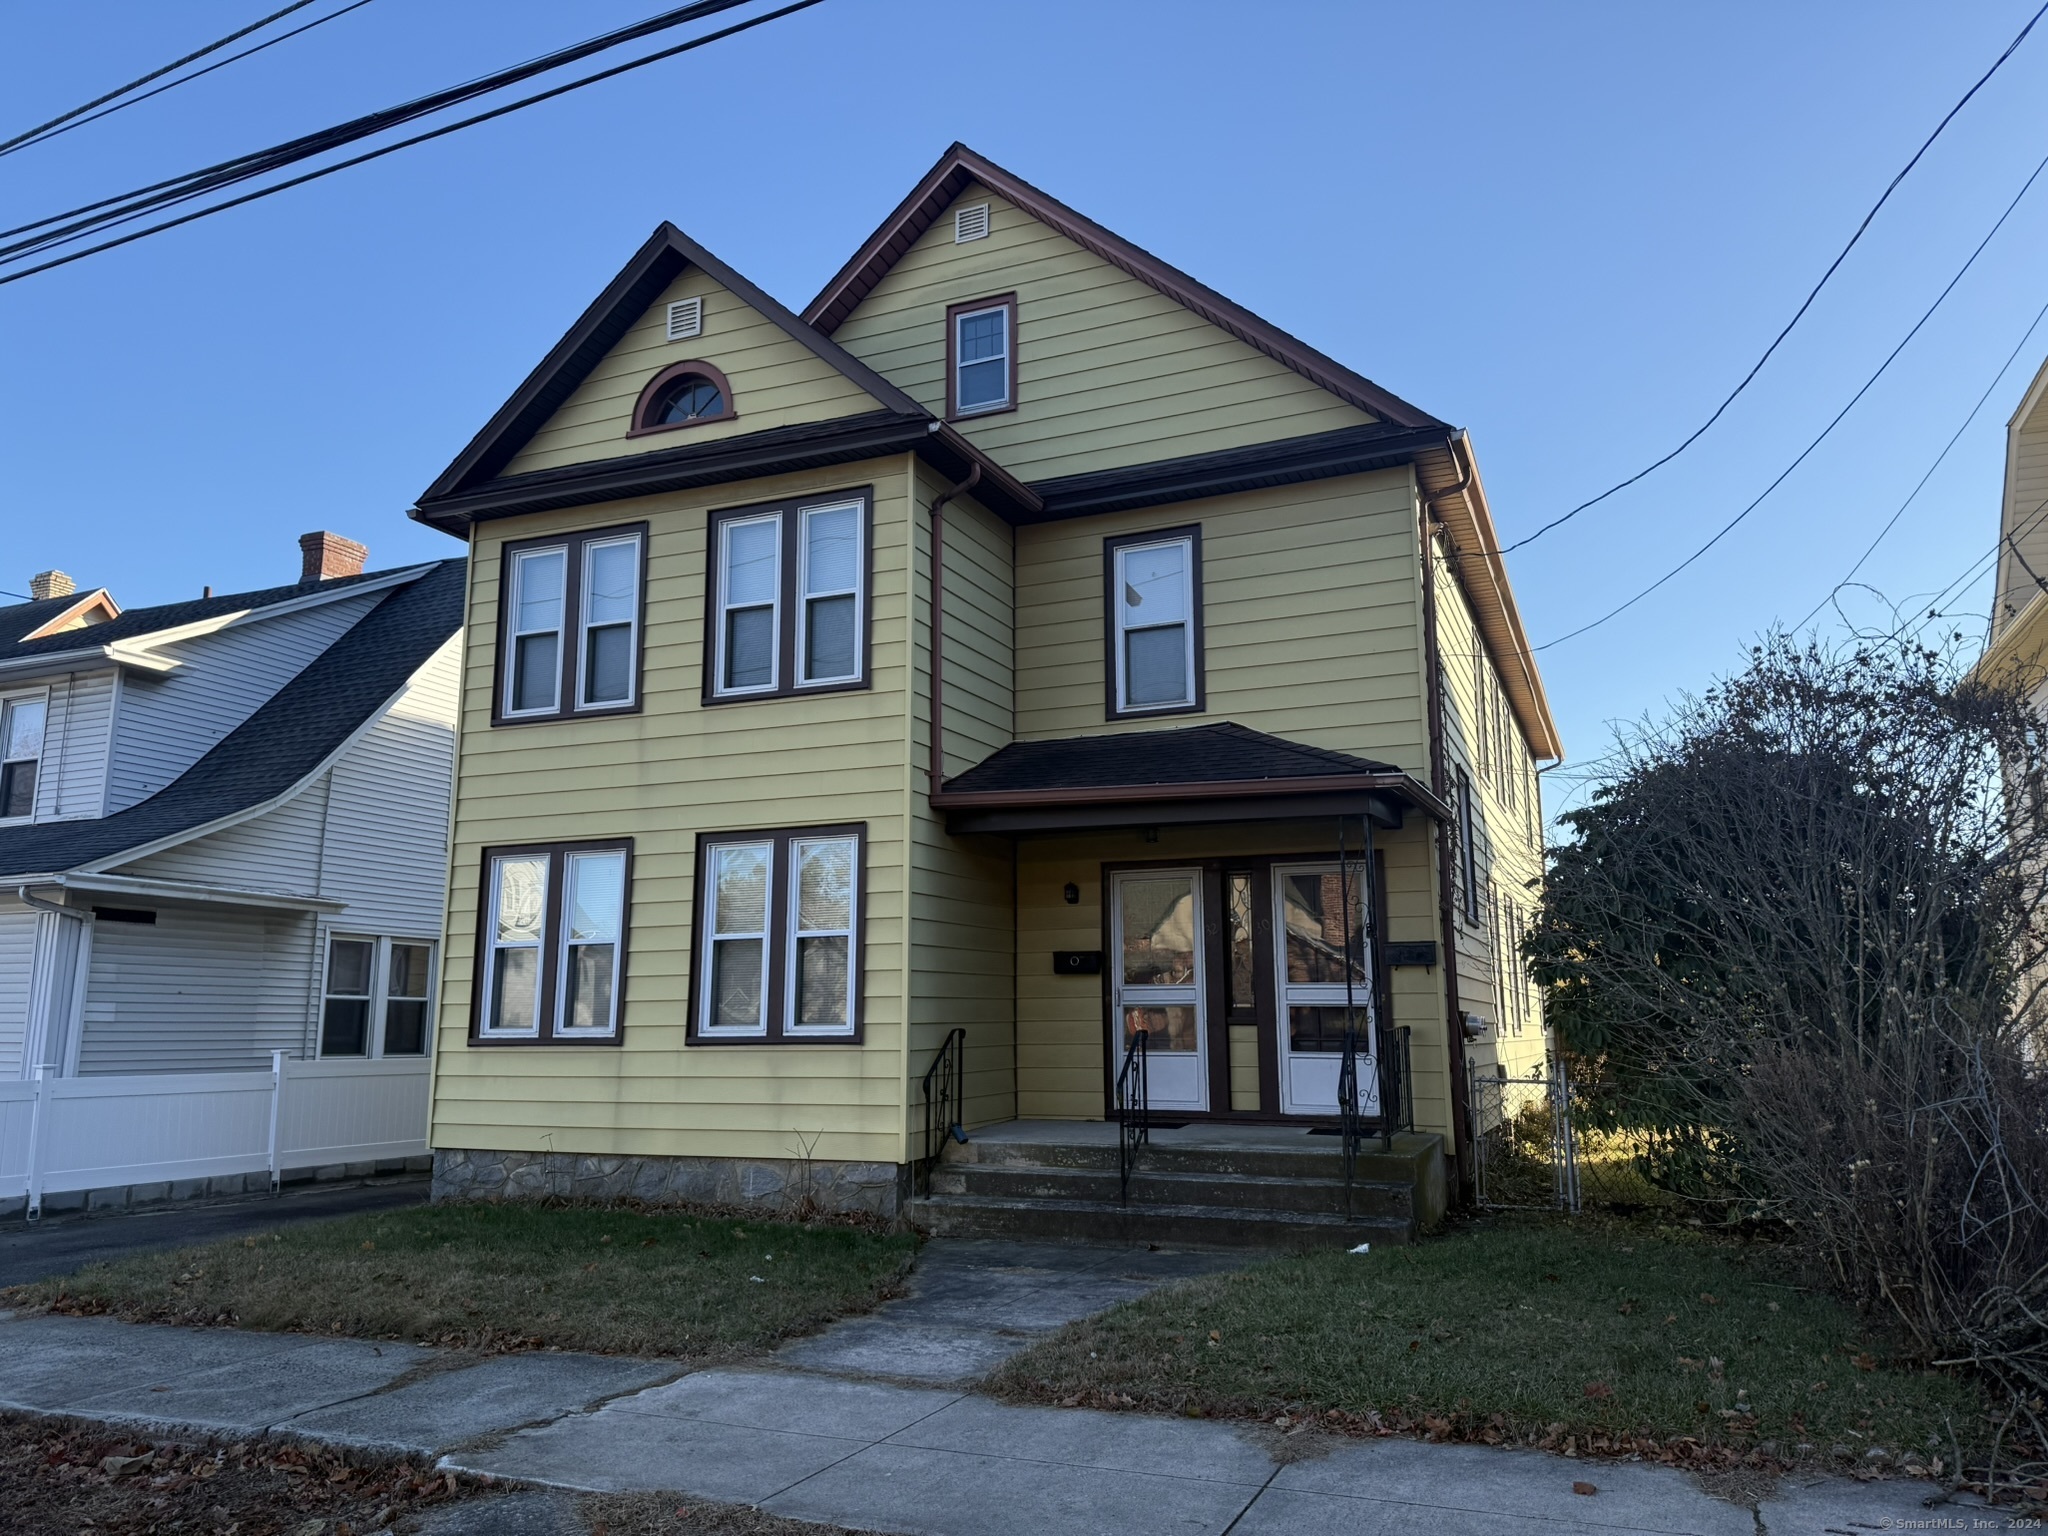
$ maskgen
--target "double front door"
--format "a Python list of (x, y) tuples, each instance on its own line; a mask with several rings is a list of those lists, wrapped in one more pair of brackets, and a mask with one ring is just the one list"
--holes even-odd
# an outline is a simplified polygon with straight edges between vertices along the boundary
[(1372, 1058), (1377, 1014), (1369, 932), (1372, 881), (1357, 861), (1274, 859), (1236, 865), (1227, 863), (1118, 870), (1110, 875), (1109, 1019), (1115, 1071), (1137, 1030), (1147, 1031), (1148, 1098), (1154, 1111), (1325, 1116), (1335, 1113), (1345, 1030), (1358, 1031), (1360, 1104), (1364, 1114), (1377, 1113), (1377, 1075)]

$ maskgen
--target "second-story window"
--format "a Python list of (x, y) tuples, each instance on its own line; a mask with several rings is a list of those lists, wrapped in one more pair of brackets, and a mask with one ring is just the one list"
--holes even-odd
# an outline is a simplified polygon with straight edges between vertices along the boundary
[(1200, 551), (1199, 528), (1187, 527), (1108, 539), (1105, 545), (1107, 700), (1109, 717), (1195, 711), (1203, 708)]
[(42, 755), (47, 714), (47, 697), (41, 694), (0, 700), (0, 820), (26, 819), (34, 815), (40, 760)]
[(865, 490), (713, 514), (710, 525), (706, 703), (866, 686), (870, 501)]
[(493, 719), (498, 724), (628, 711), (639, 707), (640, 637), (646, 542), (645, 524), (507, 544), (503, 555), (498, 690)]
[(950, 307), (947, 318), (947, 416), (955, 418), (1009, 410), (1016, 405), (1016, 297), (1011, 294)]

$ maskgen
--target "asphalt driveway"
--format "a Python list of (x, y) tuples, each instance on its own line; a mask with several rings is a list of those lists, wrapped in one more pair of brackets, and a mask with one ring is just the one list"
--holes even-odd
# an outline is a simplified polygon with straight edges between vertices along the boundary
[(47, 1216), (32, 1225), (19, 1215), (0, 1220), (0, 1286), (20, 1284), (71, 1273), (85, 1265), (143, 1252), (210, 1242), (266, 1231), (282, 1225), (425, 1203), (430, 1181), (421, 1175), (349, 1183), (293, 1186), (278, 1196), (246, 1196), (223, 1200), (172, 1203), (137, 1212), (84, 1213)]

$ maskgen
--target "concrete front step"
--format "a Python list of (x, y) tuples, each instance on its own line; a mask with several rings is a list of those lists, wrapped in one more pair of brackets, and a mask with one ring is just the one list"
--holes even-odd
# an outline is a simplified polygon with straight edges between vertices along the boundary
[[(1148, 1151), (1130, 1179), (1130, 1201), (1133, 1205), (1244, 1208), (1284, 1213), (1342, 1215), (1348, 1206), (1345, 1186), (1340, 1177), (1261, 1177), (1205, 1171), (1185, 1172), (1156, 1168)], [(1121, 1181), (1117, 1168), (1075, 1168), (1008, 1162), (979, 1164), (962, 1161), (945, 1163), (933, 1173), (933, 1195), (968, 1195), (1000, 1200), (1121, 1203)], [(1407, 1221), (1415, 1214), (1412, 1169), (1401, 1180), (1354, 1180), (1348, 1207), (1354, 1214)]]
[[(1341, 1139), (1333, 1136), (1300, 1148), (1179, 1144), (1155, 1137), (1139, 1154), (1146, 1166), (1162, 1171), (1273, 1178), (1342, 1179)], [(1031, 1139), (975, 1140), (971, 1135), (966, 1145), (950, 1145), (944, 1154), (947, 1164), (1010, 1165), (1117, 1171), (1120, 1162), (1116, 1142), (1102, 1143)], [(1380, 1152), (1378, 1138), (1368, 1139), (1354, 1165), (1357, 1180), (1408, 1184), (1415, 1179), (1419, 1152), (1401, 1144), (1411, 1138), (1399, 1138), (1392, 1152)]]
[(1202, 1205), (1132, 1204), (1095, 1200), (1007, 1199), (976, 1195), (936, 1194), (910, 1203), (907, 1214), (916, 1225), (936, 1236), (1157, 1243), (1196, 1247), (1332, 1248), (1354, 1246), (1360, 1242), (1407, 1243), (1413, 1239), (1413, 1224), (1408, 1218), (1364, 1215), (1348, 1219), (1341, 1214)]

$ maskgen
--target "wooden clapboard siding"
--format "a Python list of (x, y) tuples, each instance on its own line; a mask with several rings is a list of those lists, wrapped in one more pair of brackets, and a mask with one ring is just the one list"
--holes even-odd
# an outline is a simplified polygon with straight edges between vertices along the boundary
[(1035, 480), (1210, 451), (1368, 423), (1372, 419), (977, 185), (960, 194), (960, 203), (990, 203), (990, 235), (956, 246), (951, 217), (938, 218), (840, 325), (833, 338), (937, 413), (945, 404), (946, 310), (950, 304), (1016, 292), (1018, 409), (962, 422), (962, 430), (1022, 479)]
[(1996, 600), (1993, 613), (1992, 637), (1995, 641), (2014, 618), (2043, 593), (2034, 577), (2048, 578), (2048, 363), (2044, 363), (2008, 427), (2006, 476), (2001, 531), (2009, 541), (2000, 550)]
[[(434, 1121), (436, 1146), (503, 1150), (791, 1158), (804, 1146), (823, 1159), (902, 1161), (905, 1153), (907, 915), (911, 789), (910, 460), (895, 459), (491, 524), (473, 547), (451, 889), (438, 1042)], [(695, 839), (701, 832), (866, 821), (864, 1044), (686, 1047)], [(708, 514), (714, 508), (871, 485), (875, 497), (870, 690), (706, 706), (701, 701)], [(621, 1046), (528, 1047), (467, 1045), (481, 849), (502, 843), (632, 836), (635, 851)], [(540, 533), (644, 520), (649, 526), (643, 710), (635, 715), (496, 728), (489, 725), (502, 543)]]
[[(1427, 730), (1417, 662), (1420, 640), (1415, 532), (1415, 492), (1404, 469), (1019, 529), (1017, 533), (1017, 736), (1032, 739), (1225, 719), (1278, 735), (1427, 772)], [(1202, 528), (1206, 714), (1105, 722), (1104, 538), (1192, 523)]]
[[(925, 765), (929, 760), (931, 650), (927, 602), (915, 604), (918, 690), (912, 739), (912, 837), (910, 1107), (913, 1137), (922, 1137), (921, 1078), (951, 1028), (966, 1029), (965, 1124), (972, 1126), (1015, 1117), (1014, 866), (1009, 839), (951, 837), (925, 798)], [(1011, 531), (965, 495), (945, 507), (942, 723), (948, 772), (958, 772), (1012, 740), (1013, 707)], [(917, 521), (916, 592), (930, 593), (930, 515), (921, 510)], [(946, 486), (927, 469), (920, 469), (917, 501), (926, 510)]]
[[(881, 403), (697, 268), (680, 275), (511, 461), (504, 472), (510, 474), (712, 441), (720, 438), (877, 410)], [(719, 369), (731, 384), (733, 419), (628, 439), (633, 409), (646, 382), (663, 369), (682, 361), (704, 361)], [(667, 303), (692, 296), (703, 299), (703, 334), (671, 343), (666, 336)]]

